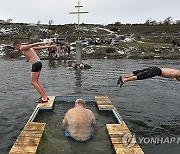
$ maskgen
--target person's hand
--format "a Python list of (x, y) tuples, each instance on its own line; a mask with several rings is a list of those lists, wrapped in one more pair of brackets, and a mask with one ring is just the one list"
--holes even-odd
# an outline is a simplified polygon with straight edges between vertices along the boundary
[(51, 48), (56, 48), (58, 46), (54, 45), (51, 45)]
[(43, 42), (44, 45), (51, 45), (51, 42), (47, 41), (48, 42)]

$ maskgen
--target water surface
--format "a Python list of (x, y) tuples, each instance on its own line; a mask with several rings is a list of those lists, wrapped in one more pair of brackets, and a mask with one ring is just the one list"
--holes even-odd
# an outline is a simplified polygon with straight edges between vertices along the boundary
[[(179, 118), (180, 114), (179, 110), (180, 108), (180, 94), (179, 96), (180, 88), (179, 83), (173, 79), (168, 79), (157, 77), (141, 81), (136, 81), (127, 83), (120, 89), (116, 84), (117, 79), (120, 74), (128, 74), (137, 69), (152, 66), (167, 67), (179, 69), (179, 60), (109, 60), (90, 60), (84, 61), (92, 66), (92, 69), (79, 71), (66, 70), (64, 62), (50, 61), (43, 61), (43, 68), (40, 80), (48, 94), (48, 95), (65, 96), (93, 97), (96, 95), (107, 95), (117, 108), (130, 130), (136, 134), (136, 137), (179, 137), (180, 131), (180, 122)], [(0, 138), (0, 153), (4, 154), (8, 153), (13, 144), (32, 113), (36, 105), (35, 101), (39, 96), (33, 87), (29, 84), (31, 65), (24, 60), (10, 60), (0, 59)], [(145, 153), (150, 154), (158, 153), (159, 154), (179, 154), (180, 148), (179, 144), (142, 144), (141, 146)]]

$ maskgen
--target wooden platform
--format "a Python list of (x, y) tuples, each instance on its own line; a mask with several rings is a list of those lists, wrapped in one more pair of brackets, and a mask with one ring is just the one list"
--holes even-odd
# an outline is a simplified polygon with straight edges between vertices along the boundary
[[(124, 136), (129, 135), (131, 135), (131, 133), (120, 115), (118, 111), (111, 101), (108, 96), (95, 96), (95, 99), (99, 110), (110, 110), (113, 112), (119, 123), (120, 124), (106, 124), (107, 130), (116, 154), (144, 154), (144, 153), (141, 148), (136, 142), (136, 140), (132, 137), (131, 143), (126, 145), (126, 144), (123, 139), (124, 139)], [(49, 96), (50, 99), (49, 99), (48, 103), (44, 103), (38, 104), (29, 119), (24, 128), (17, 139), (10, 151), (9, 154), (35, 154), (36, 152), (42, 136), (46, 125), (46, 123), (33, 122), (37, 114), (40, 109), (52, 109), (55, 98), (55, 96)]]
[[(144, 153), (141, 148), (137, 143), (135, 139), (131, 133), (126, 125), (127, 124), (106, 124), (106, 125), (108, 132), (109, 135), (111, 139), (111, 141), (114, 147), (116, 154), (142, 154)], [(130, 143), (128, 143), (129, 140), (125, 138), (124, 139), (123, 141), (123, 137), (126, 135), (131, 135), (132, 137), (130, 141)]]
[[(128, 144), (128, 142), (126, 146), (126, 138), (122, 138), (130, 135), (132, 136), (132, 135), (125, 123), (120, 115), (118, 111), (111, 101), (108, 96), (95, 96), (96, 102), (99, 109), (100, 110), (112, 110), (114, 114), (118, 120), (120, 124), (106, 124), (107, 130), (111, 140), (113, 146), (115, 150), (116, 154), (144, 154), (144, 153), (141, 148), (136, 142), (135, 138), (132, 137), (130, 144)], [(123, 142), (124, 140), (124, 144)]]
[(11, 149), (9, 153), (10, 154), (35, 154), (37, 150), (39, 144), (45, 128), (46, 123), (32, 122), (36, 115), (40, 108), (41, 109), (52, 109), (55, 97), (56, 96), (49, 96), (49, 101), (46, 103), (42, 103), (37, 105), (34, 111), (30, 117), (24, 128), (21, 132), (19, 136)]

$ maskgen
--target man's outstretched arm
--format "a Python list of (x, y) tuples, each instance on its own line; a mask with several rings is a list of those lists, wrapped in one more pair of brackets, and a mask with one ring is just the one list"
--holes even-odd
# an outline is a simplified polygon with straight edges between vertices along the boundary
[(25, 51), (31, 48), (36, 46), (41, 45), (47, 44), (47, 41), (46, 43), (44, 42), (38, 42), (34, 43), (26, 45), (22, 45), (20, 48), (21, 51)]
[(40, 50), (50, 48), (57, 48), (57, 46), (56, 45), (52, 45), (50, 46), (43, 46), (33, 47), (34, 50)]

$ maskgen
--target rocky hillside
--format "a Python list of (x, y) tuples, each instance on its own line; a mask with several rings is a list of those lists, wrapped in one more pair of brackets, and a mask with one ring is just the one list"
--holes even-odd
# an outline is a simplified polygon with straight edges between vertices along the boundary
[[(34, 24), (12, 23), (7, 24), (0, 24), (0, 45), (10, 45), (13, 41), (17, 39), (24, 43), (27, 43), (47, 38), (65, 38), (67, 43), (73, 42), (77, 40), (78, 36), (83, 40), (88, 39), (93, 41), (84, 47), (83, 50), (86, 57), (91, 58), (179, 58), (180, 56), (179, 46), (178, 42), (180, 42), (180, 25), (130, 25), (120, 25), (122, 24), (117, 25), (113, 24), (109, 25), (89, 25), (83, 24), (81, 25), (79, 35), (75, 24), (61, 25), (38, 25)], [(172, 45), (174, 40), (177, 44)], [(98, 43), (94, 42), (98, 39)]]

